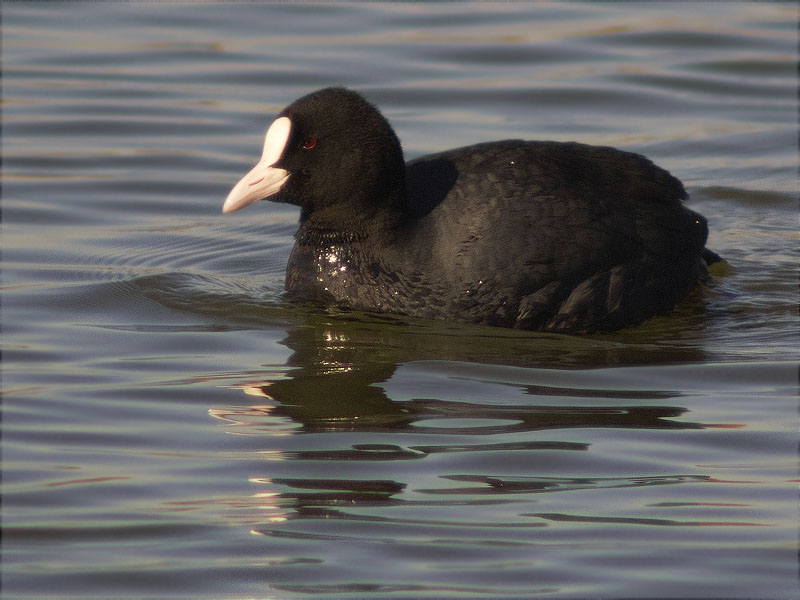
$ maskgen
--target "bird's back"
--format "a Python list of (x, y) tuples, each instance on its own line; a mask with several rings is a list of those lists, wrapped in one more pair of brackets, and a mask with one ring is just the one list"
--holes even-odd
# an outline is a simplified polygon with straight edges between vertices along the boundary
[[(696, 265), (706, 239), (705, 221), (681, 204), (686, 195), (681, 182), (643, 156), (610, 148), (571, 143), (508, 141), (474, 145), (410, 161), (407, 167), (408, 209), (414, 223), (409, 242), (415, 261), (428, 264), (452, 303), (444, 310), (459, 310), (468, 320), (522, 328), (595, 328), (589, 321), (606, 320), (615, 322), (631, 313), (647, 315), (652, 299), (624, 302), (626, 315), (608, 316), (621, 307), (596, 308), (549, 323), (565, 308), (575, 311), (576, 297), (565, 306), (575, 289), (593, 276), (608, 280), (613, 269), (625, 268), (625, 276), (636, 277), (637, 281), (625, 281), (625, 288), (663, 286), (666, 300), (673, 304), (696, 284), (699, 275)], [(584, 303), (608, 303), (608, 281), (586, 296)], [(540, 310), (526, 311), (523, 300), (545, 288), (551, 291), (528, 301), (542, 305)]]

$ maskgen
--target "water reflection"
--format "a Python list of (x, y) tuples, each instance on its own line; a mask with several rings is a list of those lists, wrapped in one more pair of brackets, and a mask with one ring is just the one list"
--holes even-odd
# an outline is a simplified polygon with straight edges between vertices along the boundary
[[(412, 336), (397, 326), (378, 328), (345, 322), (339, 324), (325, 323), (323, 327), (308, 325), (294, 327), (283, 343), (293, 350), (286, 369), (275, 379), (249, 382), (239, 387), (247, 394), (261, 399), (257, 404), (212, 409), (212, 414), (237, 426), (236, 433), (263, 433), (290, 432), (300, 427), (304, 433), (330, 431), (385, 431), (435, 434), (488, 435), (550, 429), (593, 427), (615, 428), (698, 429), (701, 424), (676, 420), (686, 412), (685, 408), (668, 404), (653, 405), (653, 401), (667, 402), (672, 394), (661, 390), (574, 389), (549, 385), (527, 384), (517, 386), (529, 398), (521, 403), (459, 401), (457, 391), (471, 387), (472, 382), (453, 378), (447, 398), (437, 397), (436, 390), (416, 390), (430, 396), (404, 399), (391, 398), (383, 384), (391, 379), (400, 363), (392, 359), (409, 357), (416, 353), (400, 345)], [(581, 340), (564, 336), (543, 336), (545, 361), (551, 351), (546, 348), (547, 343), (580, 344)], [(498, 381), (499, 389), (512, 384)], [(590, 342), (585, 350), (598, 348)], [(602, 406), (597, 406), (597, 398), (603, 398)], [(404, 337), (392, 339), (393, 332)], [(508, 449), (503, 443), (497, 449)], [(548, 400), (543, 405), (537, 399)]]
[[(293, 328), (283, 341), (293, 352), (286, 365), (263, 379), (245, 382), (235, 387), (252, 402), (210, 408), (210, 415), (225, 422), (229, 433), (253, 437), (253, 457), (265, 460), (261, 473), (249, 479), (258, 488), (252, 501), (260, 516), (250, 520), (252, 534), (275, 536), (327, 537), (342, 535), (275, 528), (288, 520), (357, 520), (362, 524), (379, 522), (406, 527), (426, 520), (417, 514), (400, 517), (360, 513), (361, 509), (470, 506), (530, 501), (529, 494), (709, 483), (707, 475), (679, 473), (655, 476), (608, 476), (618, 467), (587, 467), (598, 471), (594, 477), (551, 476), (548, 465), (571, 456), (592, 454), (592, 442), (575, 439), (574, 431), (629, 430), (689, 431), (705, 429), (705, 424), (685, 419), (687, 408), (680, 403), (681, 393), (626, 384), (616, 388), (579, 380), (581, 371), (560, 371), (573, 386), (553, 383), (553, 369), (519, 369), (520, 382), (510, 381), (507, 372), (498, 373), (495, 380), (487, 379), (475, 365), (465, 365), (465, 372), (449, 377), (436, 368), (437, 381), (406, 373), (408, 363), (394, 362), (413, 353), (406, 342), (414, 338), (413, 331), (397, 325), (355, 320), (313, 322), (313, 318)], [(437, 470), (426, 483), (409, 481), (427, 470), (424, 466), (410, 474), (400, 465), (409, 461), (451, 459), (470, 452), (470, 474), (453, 467)], [(552, 516), (520, 511), (513, 520), (503, 520), (503, 527), (546, 527)], [(581, 340), (542, 336), (546, 357), (559, 343), (577, 346)], [(521, 473), (507, 473), (509, 456), (526, 463)], [(597, 353), (602, 344), (591, 340), (582, 351)], [(412, 381), (406, 387), (392, 385), (397, 379)], [(375, 477), (375, 466), (386, 465), (381, 477)], [(453, 527), (458, 520), (448, 515), (446, 522)]]
[(630, 518), (581, 516), (551, 513), (537, 513), (529, 516), (534, 516), (544, 519), (554, 521), (579, 522), (609, 524), (643, 525), (648, 526), (669, 526), (696, 527), (700, 526), (705, 527), (713, 526), (722, 527), (741, 526), (750, 527), (765, 526), (765, 524), (746, 522), (736, 522), (688, 521), (682, 521), (666, 519)]

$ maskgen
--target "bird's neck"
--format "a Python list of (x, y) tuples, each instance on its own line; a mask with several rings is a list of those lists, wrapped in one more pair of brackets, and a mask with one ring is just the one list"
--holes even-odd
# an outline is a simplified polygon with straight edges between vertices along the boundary
[(300, 226), (295, 237), (299, 244), (318, 246), (359, 242), (376, 235), (385, 236), (398, 228), (403, 219), (405, 198), (403, 193), (386, 199), (379, 205), (365, 205), (351, 202), (324, 207), (301, 213)]

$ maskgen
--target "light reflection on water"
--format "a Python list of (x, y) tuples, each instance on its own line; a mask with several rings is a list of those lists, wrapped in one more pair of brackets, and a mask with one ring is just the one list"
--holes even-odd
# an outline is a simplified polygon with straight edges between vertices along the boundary
[[(191, 597), (463, 597), (796, 597), (797, 563), (796, 8), (782, 3), (684, 4), (679, 11), (656, 4), (362, 5), (331, 6), (94, 4), (90, 6), (3, 4), (3, 592), (10, 596)], [(692, 297), (673, 314), (615, 334), (580, 337), (532, 334), (292, 306), (280, 296), (297, 215), (292, 207), (263, 204), (224, 220), (218, 212), (231, 183), (256, 159), (267, 123), (287, 102), (317, 87), (345, 83), (365, 92), (393, 122), (409, 157), (473, 142), (511, 137), (571, 139), (641, 151), (685, 181), (692, 206), (710, 219), (710, 246), (731, 262), (709, 289)]]

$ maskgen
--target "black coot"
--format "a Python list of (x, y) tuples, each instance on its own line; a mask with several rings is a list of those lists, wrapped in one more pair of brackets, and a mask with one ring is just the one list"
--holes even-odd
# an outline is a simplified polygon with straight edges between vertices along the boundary
[(379, 111), (356, 93), (343, 88), (326, 88), (301, 98), (284, 109), (268, 129), (260, 162), (233, 188), (222, 209), (229, 213), (264, 198), (301, 207), (299, 230), (287, 267), (286, 288), (292, 297), (359, 309), (524, 329), (563, 332), (615, 330), (670, 310), (708, 276), (706, 264), (720, 258), (704, 248), (707, 235), (706, 219), (681, 204), (686, 194), (680, 181), (642, 156), (611, 148), (569, 143), (510, 140), (478, 144), (404, 162), (401, 146), (393, 130)]

